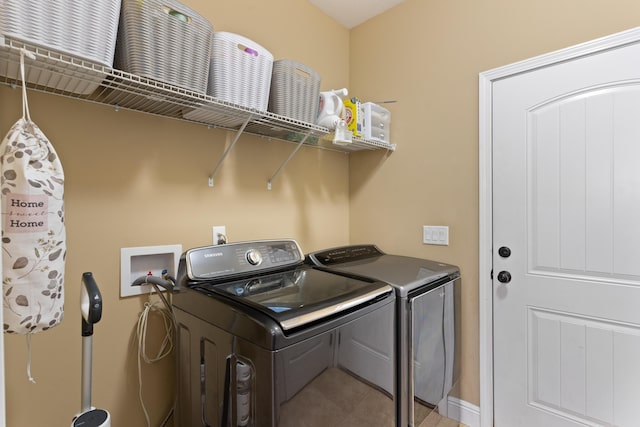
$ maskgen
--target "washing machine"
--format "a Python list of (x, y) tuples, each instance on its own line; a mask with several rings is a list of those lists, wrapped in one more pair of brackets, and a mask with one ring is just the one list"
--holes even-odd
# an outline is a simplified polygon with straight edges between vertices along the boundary
[(373, 279), (351, 277), (317, 269), (305, 263), (303, 251), (293, 239), (233, 243), (189, 249), (180, 260), (172, 304), (177, 324), (177, 397), (176, 426), (268, 427), (311, 426), (354, 427), (395, 427), (397, 407), (395, 369), (395, 293), (389, 284)]
[(460, 292), (460, 272), (457, 266), (419, 258), (387, 254), (373, 244), (337, 247), (307, 254), (306, 262), (319, 270), (341, 274), (354, 278), (367, 278), (388, 283), (394, 288), (396, 296), (396, 334), (397, 417), (397, 426), (419, 427), (428, 413), (435, 407), (439, 407), (441, 413), (445, 412), (446, 399), (458, 377), (458, 352)]

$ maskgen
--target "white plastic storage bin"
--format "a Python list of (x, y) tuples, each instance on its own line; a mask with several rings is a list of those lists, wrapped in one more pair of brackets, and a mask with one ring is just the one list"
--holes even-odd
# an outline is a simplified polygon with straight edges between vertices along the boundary
[(274, 62), (273, 67), (269, 100), (269, 111), (282, 116), (309, 123), (315, 123), (317, 118), (318, 103), (321, 80), (319, 73), (307, 66), (292, 60), (282, 59)]
[(363, 138), (386, 143), (390, 143), (390, 128), (391, 116), (389, 111), (377, 104), (371, 102), (361, 103)]
[(116, 67), (130, 73), (182, 87), (200, 93), (206, 93), (210, 62), (213, 28), (210, 22), (189, 7), (174, 0), (122, 0), (122, 7), (115, 61)]
[[(108, 67), (113, 65), (121, 1), (117, 0), (88, 1), (84, 0), (0, 0), (0, 36), (55, 52), (72, 56)], [(54, 73), (41, 70), (32, 73), (27, 66), (26, 73), (28, 82), (69, 92), (85, 94), (93, 92), (102, 81), (106, 74), (93, 70), (83, 75), (82, 70), (70, 66), (66, 78), (54, 77)], [(0, 67), (10, 77), (15, 77), (19, 74), (18, 67)]]
[(208, 94), (217, 99), (261, 111), (267, 111), (268, 105), (272, 70), (273, 66), (273, 55), (263, 47), (251, 40), (242, 36), (227, 32), (215, 32), (213, 38), (213, 44), (208, 87)]

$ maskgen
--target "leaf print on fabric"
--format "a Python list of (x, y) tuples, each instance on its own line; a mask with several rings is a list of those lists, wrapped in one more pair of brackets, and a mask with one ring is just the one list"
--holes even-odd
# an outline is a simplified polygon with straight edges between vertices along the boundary
[(27, 297), (23, 295), (20, 295), (16, 297), (16, 304), (18, 304), (20, 306), (25, 306), (25, 307), (29, 305), (28, 299)]
[(13, 269), (21, 269), (27, 266), (29, 261), (28, 262), (28, 258), (24, 257), (21, 257), (17, 259), (13, 265)]
[(4, 177), (9, 180), (15, 180), (17, 177), (17, 173), (14, 171), (16, 170), (6, 170), (3, 174)]
[(59, 249), (58, 250), (50, 254), (48, 258), (49, 258), (50, 261), (53, 261), (57, 259), (60, 255), (62, 251), (63, 250)]

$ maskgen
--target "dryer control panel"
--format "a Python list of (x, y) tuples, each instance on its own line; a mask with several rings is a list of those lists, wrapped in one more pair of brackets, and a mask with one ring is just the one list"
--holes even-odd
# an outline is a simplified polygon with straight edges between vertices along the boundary
[(309, 257), (313, 265), (328, 266), (354, 261), (376, 257), (384, 254), (377, 246), (370, 244), (364, 245), (356, 245), (340, 247), (330, 249), (309, 254)]

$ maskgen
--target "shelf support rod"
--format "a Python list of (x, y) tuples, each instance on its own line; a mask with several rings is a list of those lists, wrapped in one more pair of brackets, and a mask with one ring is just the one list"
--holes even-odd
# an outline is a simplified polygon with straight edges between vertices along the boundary
[(293, 157), (311, 134), (311, 131), (307, 133), (297, 145), (295, 149), (291, 152), (287, 159), (283, 162), (277, 170), (267, 182), (267, 189), (270, 190), (272, 189), (272, 181), (279, 175), (281, 171), (285, 166)]
[(250, 115), (238, 130), (232, 142), (227, 148), (218, 162), (214, 169), (209, 176), (208, 183), (209, 187), (214, 187), (214, 178), (223, 163), (230, 152), (236, 143), (251, 119), (253, 117)]

